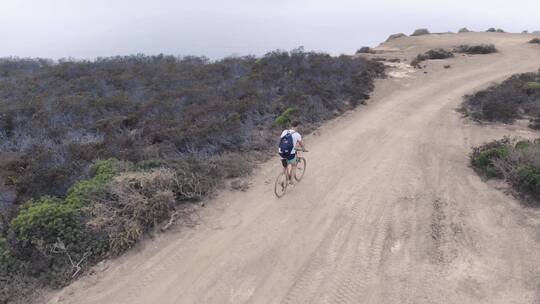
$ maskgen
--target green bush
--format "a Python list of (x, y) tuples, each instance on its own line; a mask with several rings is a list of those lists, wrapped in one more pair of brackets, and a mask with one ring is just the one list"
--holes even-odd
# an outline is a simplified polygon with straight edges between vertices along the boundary
[(81, 207), (86, 196), (91, 193), (99, 190), (117, 174), (116, 165), (117, 160), (111, 159), (106, 160), (99, 160), (95, 162), (91, 168), (93, 172), (93, 177), (87, 180), (83, 180), (75, 183), (69, 188), (65, 203), (79, 207)]
[(31, 245), (41, 250), (44, 246), (52, 244), (56, 242), (58, 238), (67, 243), (77, 243), (81, 236), (81, 224), (78, 217), (80, 209), (80, 206), (73, 204), (66, 203), (59, 199), (47, 197), (43, 197), (37, 200), (30, 200), (23, 205), (18, 214), (11, 222), (10, 227), (16, 234), (17, 240), (21, 241), (24, 245)]
[(284, 127), (291, 121), (291, 116), (298, 112), (298, 109), (293, 107), (289, 107), (291, 108), (287, 108), (281, 115), (276, 118), (275, 123), (275, 124), (279, 126)]
[(540, 44), (540, 38), (534, 38), (530, 40), (529, 43), (536, 44)]
[(540, 82), (536, 82), (530, 81), (532, 82), (527, 82), (527, 86), (532, 89), (540, 89)]
[(59, 237), (64, 242), (69, 244), (76, 243), (81, 237), (81, 227), (79, 217), (81, 208), (88, 195), (104, 186), (107, 182), (111, 180), (116, 173), (113, 159), (97, 161), (93, 166), (94, 176), (90, 179), (77, 182), (68, 190), (68, 194), (65, 200), (45, 196), (36, 200), (32, 199), (23, 204), (18, 214), (11, 222), (10, 227), (17, 235), (17, 240), (37, 246), (55, 243)]
[(488, 177), (502, 177), (502, 173), (494, 165), (494, 160), (502, 159), (508, 156), (510, 147), (509, 142), (506, 138), (505, 140), (497, 141), (475, 148), (474, 149), (471, 158), (471, 165), (475, 168), (485, 176)]
[[(38, 199), (31, 199), (22, 205), (18, 213), (11, 221), (9, 227), (14, 234), (17, 247), (13, 249), (16, 258), (32, 263), (33, 271), (43, 277), (47, 284), (62, 285), (69, 280), (72, 269), (66, 258), (66, 254), (71, 255), (74, 259), (89, 255), (94, 261), (107, 252), (108, 242), (104, 231), (95, 231), (89, 230), (86, 224), (89, 215), (86, 209), (95, 196), (104, 191), (107, 184), (117, 174), (116, 161), (112, 159), (96, 161), (92, 167), (92, 178), (74, 183), (65, 199), (44, 196)], [(61, 243), (63, 251), (55, 250)]]
[(471, 157), (471, 163), (474, 169), (483, 176), (489, 178), (503, 178), (508, 182), (521, 194), (525, 194), (534, 199), (536, 204), (540, 204), (540, 139), (534, 140), (511, 140), (507, 137), (502, 140), (494, 141), (474, 148)]
[(515, 182), (516, 182), (518, 187), (524, 192), (529, 193), (538, 199), (540, 196), (540, 168), (536, 166), (532, 165), (526, 165), (518, 168), (517, 174), (518, 178)]

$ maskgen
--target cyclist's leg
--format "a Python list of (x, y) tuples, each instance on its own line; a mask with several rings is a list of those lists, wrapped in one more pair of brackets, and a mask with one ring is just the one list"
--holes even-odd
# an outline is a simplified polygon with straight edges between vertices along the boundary
[(289, 163), (288, 163), (286, 172), (287, 176), (287, 179), (290, 180), (292, 175), (291, 176), (292, 170), (292, 165)]
[(296, 154), (295, 154), (290, 157), (292, 158), (287, 160), (289, 168), (289, 180), (292, 185), (294, 177), (295, 176), (296, 168), (297, 161)]
[(287, 168), (288, 164), (287, 159), (283, 158), (281, 158), (281, 162), (282, 166), (284, 169), (285, 171)]
[(289, 165), (287, 159), (283, 158), (282, 157), (281, 162), (283, 167), (283, 171), (286, 177), (287, 180), (289, 176)]
[(291, 176), (291, 180), (294, 179), (295, 173), (296, 175), (297, 162), (296, 162), (292, 165)]

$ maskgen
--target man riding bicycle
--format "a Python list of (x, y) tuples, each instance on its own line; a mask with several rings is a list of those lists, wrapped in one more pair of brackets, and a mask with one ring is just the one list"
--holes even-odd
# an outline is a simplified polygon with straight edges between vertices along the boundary
[(296, 128), (300, 125), (300, 121), (294, 121), (290, 124), (290, 128), (283, 131), (280, 137), (279, 153), (283, 167), (286, 168), (286, 172), (288, 176), (289, 183), (292, 185), (293, 183), (293, 178), (296, 174), (297, 158), (296, 151), (297, 153), (297, 147), (300, 147), (303, 151), (307, 152), (303, 143), (301, 134), (296, 131)]

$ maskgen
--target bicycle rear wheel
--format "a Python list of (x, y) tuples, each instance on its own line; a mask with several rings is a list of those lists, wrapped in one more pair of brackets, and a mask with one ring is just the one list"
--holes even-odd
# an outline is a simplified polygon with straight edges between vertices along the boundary
[(305, 173), (306, 167), (306, 159), (302, 157), (299, 157), (297, 161), (297, 163), (295, 175), (295, 179), (296, 181), (300, 181), (303, 177)]
[(287, 178), (284, 172), (281, 172), (277, 177), (275, 183), (275, 194), (278, 198), (282, 197), (285, 193), (287, 188), (288, 182)]

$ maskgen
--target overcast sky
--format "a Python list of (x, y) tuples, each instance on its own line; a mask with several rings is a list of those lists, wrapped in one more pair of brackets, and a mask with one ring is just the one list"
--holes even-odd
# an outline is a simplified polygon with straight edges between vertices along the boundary
[(85, 58), (142, 53), (148, 54), (203, 55), (216, 59), (231, 55), (262, 54), (275, 49), (289, 50), (302, 45), (307, 50), (325, 51), (332, 54), (351, 53), (363, 45), (374, 46), (383, 41), (392, 33), (401, 32), (409, 34), (416, 28), (427, 27), (433, 32), (454, 31), (464, 26), (474, 30), (485, 30), (490, 27), (502, 28), (507, 31), (540, 30), (540, 0), (456, 0), (452, 1), (418, 0), (374, 0), (370, 1), (336, 0), (264, 0), (196, 0), (190, 1), (152, 0), (0, 0), (0, 57), (9, 56), (59, 58), (66, 57)]

